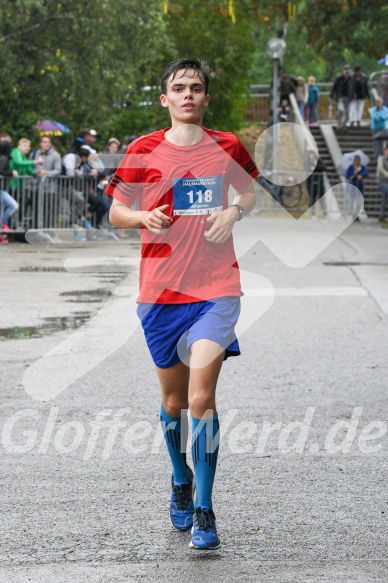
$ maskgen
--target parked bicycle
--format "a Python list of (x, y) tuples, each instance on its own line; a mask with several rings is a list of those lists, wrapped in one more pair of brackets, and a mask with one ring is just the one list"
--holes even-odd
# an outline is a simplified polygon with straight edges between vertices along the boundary
[(284, 207), (288, 209), (292, 209), (300, 206), (302, 199), (303, 193), (302, 184), (295, 184), (292, 176), (286, 178), (284, 185), (278, 187), (279, 189), (279, 201)]
[(290, 209), (299, 207), (301, 203), (303, 195), (303, 191), (302, 184), (295, 184), (295, 179), (291, 175), (284, 177), (282, 181), (285, 184), (279, 185), (275, 184), (266, 178), (260, 175), (256, 180), (271, 196), (285, 208)]

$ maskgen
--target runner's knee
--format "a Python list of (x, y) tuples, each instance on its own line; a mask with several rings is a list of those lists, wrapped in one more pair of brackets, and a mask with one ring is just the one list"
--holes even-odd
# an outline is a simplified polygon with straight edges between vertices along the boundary
[(164, 409), (169, 416), (173, 417), (177, 417), (181, 416), (183, 410), (185, 410), (188, 408), (188, 404), (186, 400), (180, 396), (172, 395), (167, 396), (163, 396), (162, 403)]
[(189, 397), (189, 408), (193, 416), (199, 418), (203, 415), (206, 411), (211, 410), (215, 413), (215, 396), (213, 392), (206, 391), (202, 390), (199, 390), (192, 393)]

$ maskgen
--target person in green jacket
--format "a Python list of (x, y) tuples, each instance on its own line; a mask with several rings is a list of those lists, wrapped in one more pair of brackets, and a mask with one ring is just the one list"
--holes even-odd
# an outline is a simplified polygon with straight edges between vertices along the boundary
[[(28, 157), (31, 147), (31, 141), (25, 138), (19, 140), (17, 148), (13, 148), (11, 154), (11, 159), (10, 163), (11, 169), (17, 171), (19, 177), (29, 175), (36, 176), (37, 174), (35, 168), (36, 164), (43, 164), (44, 159), (41, 157), (31, 161)], [(18, 186), (18, 180), (14, 178), (10, 178), (10, 190), (17, 190)], [(23, 182), (19, 183), (19, 188), (22, 188)]]

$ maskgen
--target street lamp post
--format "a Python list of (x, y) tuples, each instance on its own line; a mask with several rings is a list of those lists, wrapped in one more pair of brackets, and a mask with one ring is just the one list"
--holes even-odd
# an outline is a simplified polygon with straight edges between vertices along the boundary
[(275, 183), (277, 183), (277, 156), (278, 134), (277, 114), (278, 102), (278, 81), (279, 65), (286, 49), (286, 42), (281, 38), (271, 38), (267, 44), (267, 54), (273, 59), (273, 103), (272, 107), (273, 111), (272, 140), (272, 177)]

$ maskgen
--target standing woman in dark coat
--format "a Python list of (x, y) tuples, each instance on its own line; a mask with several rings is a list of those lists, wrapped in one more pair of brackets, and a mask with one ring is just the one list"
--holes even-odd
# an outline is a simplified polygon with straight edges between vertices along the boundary
[(350, 101), (349, 118), (350, 124), (351, 126), (356, 125), (360, 126), (364, 108), (364, 103), (365, 99), (369, 99), (369, 92), (367, 78), (361, 71), (361, 67), (357, 65), (354, 69), (354, 74), (349, 77), (349, 97)]

